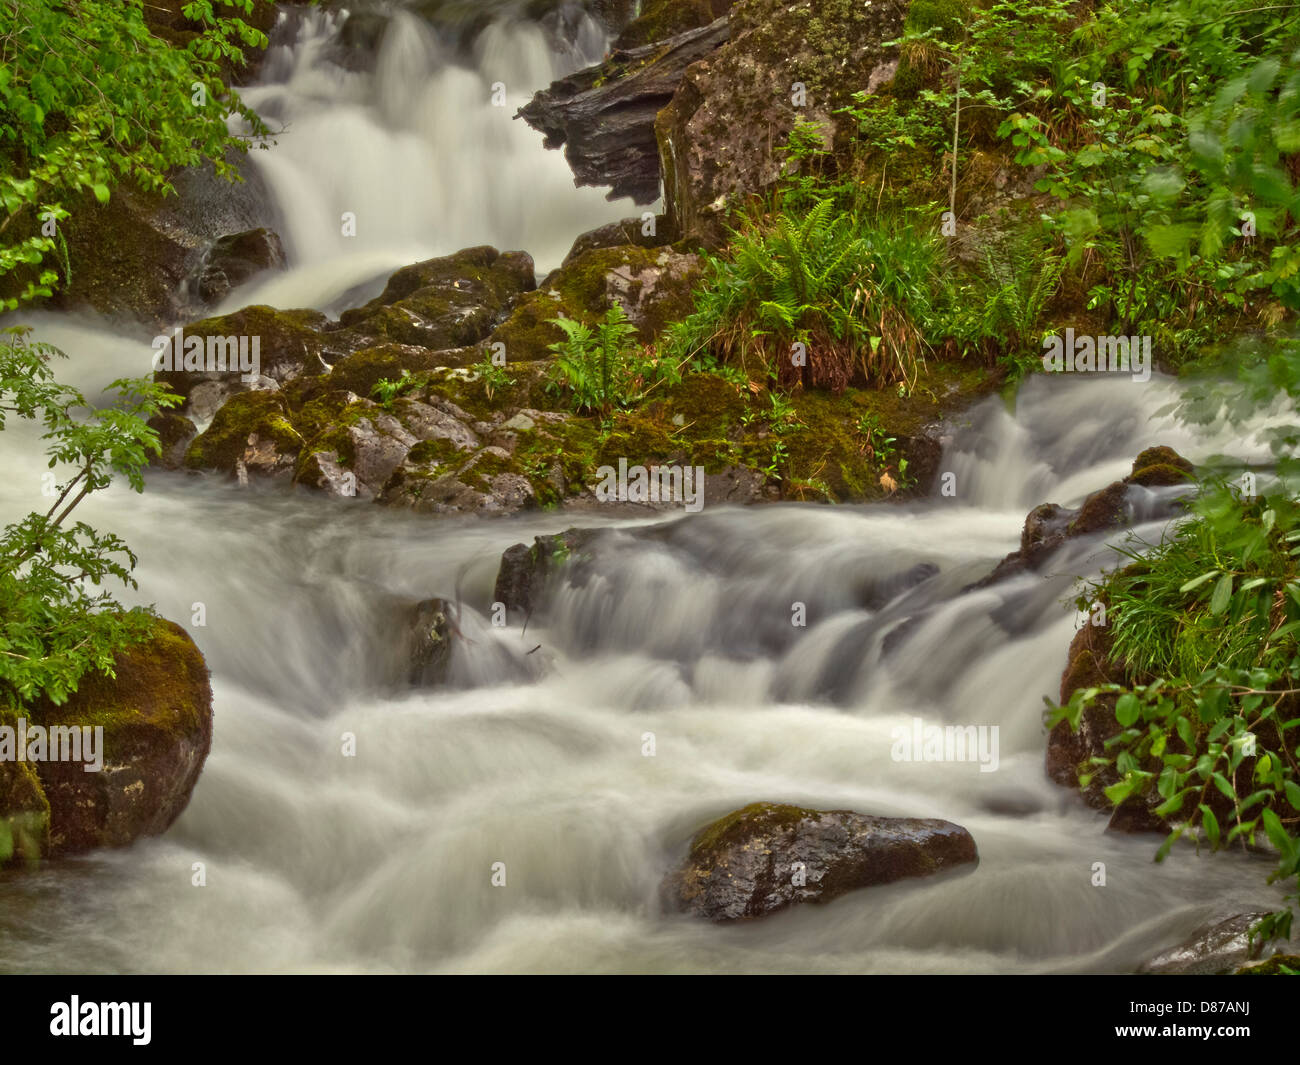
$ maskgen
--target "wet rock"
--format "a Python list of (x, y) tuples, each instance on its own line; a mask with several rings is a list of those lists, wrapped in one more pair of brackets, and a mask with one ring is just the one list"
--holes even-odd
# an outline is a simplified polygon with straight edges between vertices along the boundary
[[(905, 0), (878, 0), (870, 4), (815, 0), (797, 4), (782, 0), (736, 0), (729, 17), (729, 39), (720, 49), (688, 67), (670, 102), (656, 117), (656, 131), (662, 163), (665, 206), (675, 238), (697, 237), (710, 247), (725, 240), (725, 216), (751, 195), (764, 192), (779, 180), (784, 159), (778, 149), (798, 121), (821, 123), (827, 144), (834, 140), (837, 124), (845, 120), (836, 110), (850, 104), (852, 93), (871, 83), (873, 72), (888, 65), (897, 55), (883, 43), (899, 37), (909, 5)], [(796, 106), (797, 86), (803, 86), (802, 106)]]
[[(1153, 447), (1142, 451), (1133, 464), (1131, 474), (1089, 495), (1077, 509), (1069, 509), (1054, 503), (1042, 503), (1029, 512), (1023, 527), (1019, 549), (1006, 556), (990, 574), (966, 589), (986, 587), (1021, 573), (1039, 570), (1049, 557), (1070, 539), (1119, 528), (1128, 523), (1131, 511), (1130, 484), (1148, 487), (1189, 483), (1193, 465), (1169, 447)], [(1171, 516), (1177, 503), (1171, 500), (1168, 512)]]
[(655, 131), (656, 114), (670, 101), (688, 66), (717, 49), (728, 38), (727, 18), (721, 18), (704, 27), (689, 30), (654, 44), (616, 50), (604, 64), (581, 71), (553, 83), (520, 109), (517, 115), (544, 134), (546, 148), (563, 147), (578, 186), (611, 186), (610, 199), (629, 196), (642, 205), (658, 199), (660, 188), (659, 153)]
[[(203, 408), (215, 408), (228, 397), (256, 387), (280, 387), (300, 377), (321, 375), (329, 368), (322, 355), (327, 341), (323, 330), (329, 323), (325, 315), (310, 309), (284, 311), (262, 305), (253, 305), (227, 315), (203, 319), (184, 326), (181, 333), (161, 355), (163, 360), (154, 371), (154, 378), (188, 400), (181, 412), (201, 420), (199, 413), (191, 408), (190, 397), (200, 386), (209, 385), (199, 396)], [(190, 348), (195, 338), (202, 343)], [(253, 368), (259, 372), (251, 381)], [(181, 348), (177, 363), (177, 343)]]
[(206, 304), (214, 304), (225, 298), (234, 289), (264, 271), (284, 269), (287, 260), (280, 238), (274, 231), (264, 227), (220, 237), (208, 252), (194, 283), (196, 295)]
[(436, 350), (463, 347), (477, 343), (488, 335), (513, 297), (536, 287), (533, 260), (525, 252), (500, 252), (484, 245), (405, 267), (392, 275), (381, 294), (362, 307), (343, 311), (338, 322), (342, 330), (331, 337), (334, 343), (356, 350), (382, 340)]
[(217, 176), (211, 162), (177, 172), (172, 181), (177, 193), (171, 197), (123, 186), (114, 189), (109, 203), (100, 205), (90, 194), (68, 205), (73, 215), (61, 225), (74, 269), (51, 301), (54, 307), (74, 310), (88, 308), (115, 319), (143, 322), (157, 328), (204, 313), (204, 305), (193, 282), (210, 247), (223, 237), (272, 225), (271, 200), (259, 173), (233, 148), (225, 158), (245, 179), (235, 184)]
[(219, 409), (208, 428), (191, 442), (185, 453), (184, 466), (193, 469), (208, 469), (241, 476), (271, 477), (290, 473), (305, 442), (302, 436), (292, 424), (284, 397), (276, 391), (243, 392), (234, 396)]
[(459, 627), (455, 623), (456, 607), (441, 598), (431, 598), (420, 602), (412, 609), (408, 680), (411, 685), (419, 687), (437, 686), (446, 682), (450, 666), (454, 640), (460, 637)]
[(975, 843), (966, 829), (943, 820), (875, 817), (844, 810), (819, 811), (761, 801), (734, 812), (704, 827), (692, 840), (686, 861), (667, 875), (660, 888), (664, 907), (718, 922), (765, 916), (799, 903), (825, 903), (859, 888), (930, 875), (979, 860)]
[(165, 833), (187, 805), (210, 748), (212, 723), (211, 691), (205, 662), (189, 636), (176, 624), (160, 619), (150, 640), (120, 653), (114, 661), (114, 679), (96, 672), (83, 677), (77, 691), (61, 707), (42, 702), (34, 706), (29, 718), (47, 726), (90, 724), (103, 728), (102, 771), (86, 773), (84, 761), (46, 761), (37, 763), (36, 772), (49, 806), (48, 855), (74, 854), (101, 847), (126, 846), (141, 837)]
[(166, 411), (149, 419), (148, 426), (158, 434), (161, 447), (161, 454), (150, 457), (150, 463), (168, 470), (180, 469), (184, 463), (184, 457), (190, 443), (197, 434), (196, 425), (191, 419), (171, 411)]
[(1209, 975), (1229, 973), (1263, 956), (1264, 945), (1258, 942), (1252, 947), (1249, 941), (1249, 929), (1268, 914), (1261, 911), (1216, 918), (1201, 927), (1180, 944), (1163, 951), (1139, 966), (1137, 973), (1151, 974)]
[(509, 611), (530, 616), (540, 607), (547, 583), (576, 553), (583, 552), (601, 535), (601, 530), (573, 528), (557, 534), (535, 537), (533, 545), (515, 544), (504, 552), (494, 587), (494, 601), (503, 603)]

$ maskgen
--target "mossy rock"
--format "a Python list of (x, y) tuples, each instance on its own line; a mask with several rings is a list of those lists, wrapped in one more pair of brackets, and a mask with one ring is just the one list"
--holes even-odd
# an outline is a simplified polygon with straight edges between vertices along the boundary
[(278, 391), (242, 392), (232, 397), (220, 408), (209, 427), (190, 444), (183, 462), (191, 469), (210, 469), (233, 474), (241, 463), (262, 473), (279, 473), (289, 468), (306, 441), (292, 423), (284, 396)]
[(757, 801), (704, 826), (692, 839), (686, 859), (666, 876), (661, 886), (661, 898), (666, 908), (717, 922), (759, 918), (800, 903), (827, 903), (851, 891), (908, 878), (923, 877), (979, 861), (975, 843), (968, 830), (947, 821), (874, 817), (845, 810), (820, 811), (784, 804)]
[[(563, 317), (591, 323), (605, 314), (612, 304), (610, 275), (617, 271), (632, 278), (632, 302), (638, 302), (641, 292), (636, 277), (646, 270), (659, 270), (664, 250), (633, 244), (594, 248), (580, 253), (546, 277), (536, 291), (526, 294), (515, 303), (507, 319), (488, 336), (487, 344), (504, 343), (507, 364), (553, 358), (548, 345), (564, 341), (564, 332), (550, 320)], [(648, 301), (637, 329), (643, 342), (648, 342), (663, 326), (689, 314), (692, 307), (690, 284), (666, 286), (663, 299)]]
[(663, 41), (678, 34), (707, 25), (728, 12), (736, 0), (646, 0), (639, 15), (619, 34), (614, 43), (615, 49), (630, 49)]
[(120, 652), (113, 661), (114, 678), (94, 671), (82, 678), (77, 691), (60, 707), (43, 700), (33, 705), (29, 719), (40, 725), (102, 728), (103, 770), (87, 773), (82, 762), (38, 762), (37, 771), (50, 811), (49, 855), (74, 854), (101, 847), (125, 846), (141, 837), (165, 833), (187, 805), (211, 746), (212, 700), (208, 671), (199, 649), (179, 625), (159, 618), (149, 639)]
[(536, 287), (533, 260), (524, 252), (501, 253), (484, 245), (405, 267), (391, 275), (382, 293), (362, 307), (348, 310), (339, 317), (345, 336), (378, 338), (437, 350), (471, 345), (485, 338), (511, 299)]
[(1127, 482), (1150, 487), (1189, 484), (1194, 476), (1194, 465), (1168, 446), (1156, 446), (1142, 450), (1135, 460)]
[[(259, 374), (283, 383), (301, 376), (308, 377), (325, 373), (326, 366), (320, 357), (328, 340), (324, 330), (330, 321), (320, 312), (310, 309), (281, 310), (264, 305), (251, 305), (230, 314), (203, 319), (184, 326), (184, 336), (204, 338), (216, 337), (229, 338), (248, 337), (251, 352), (251, 338), (258, 337)], [(227, 371), (178, 369), (174, 368), (156, 370), (154, 378), (185, 398), (199, 385), (206, 381), (224, 381), (233, 389), (242, 387), (238, 366)]]
[(173, 411), (165, 411), (149, 419), (148, 426), (158, 434), (161, 451), (159, 455), (150, 455), (150, 464), (173, 470), (181, 467), (184, 462), (184, 457), (190, 443), (197, 434), (197, 428), (192, 420)]
[(398, 381), (405, 370), (415, 375), (441, 366), (469, 366), (475, 359), (475, 352), (468, 348), (436, 350), (406, 344), (388, 343), (360, 350), (335, 363), (330, 373), (317, 381), (290, 390), (291, 396), (302, 398), (315, 391), (326, 392), (348, 391), (367, 398), (372, 396), (379, 381)]
[(1123, 520), (1126, 510), (1127, 491), (1124, 481), (1116, 481), (1105, 488), (1088, 496), (1066, 530), (1066, 537), (1084, 535), (1117, 527)]
[(35, 861), (49, 850), (50, 806), (34, 766), (29, 762), (0, 761), (0, 867), (10, 861)]
[[(1264, 962), (1238, 969), (1234, 975), (1295, 975), (1300, 972), (1300, 955), (1292, 954), (1275, 954)], [(1289, 968), (1290, 972), (1283, 971)]]

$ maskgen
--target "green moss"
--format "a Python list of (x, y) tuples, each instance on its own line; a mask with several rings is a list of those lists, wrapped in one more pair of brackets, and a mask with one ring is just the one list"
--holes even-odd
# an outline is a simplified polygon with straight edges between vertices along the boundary
[(343, 390), (350, 391), (364, 398), (370, 398), (375, 385), (381, 380), (397, 380), (404, 369), (415, 375), (447, 364), (447, 353), (393, 343), (363, 349), (337, 362), (329, 374), (320, 380), (319, 389), (333, 391)]
[(444, 439), (435, 439), (417, 443), (407, 455), (406, 461), (409, 465), (440, 467), (452, 465), (464, 461), (466, 453), (457, 447), (452, 441)]
[[(1300, 955), (1292, 954), (1277, 954), (1263, 962), (1258, 964), (1238, 969), (1235, 975), (1293, 975), (1300, 970)], [(1290, 973), (1283, 973), (1283, 967), (1293, 971)]]
[(119, 653), (114, 660), (114, 678), (95, 671), (84, 676), (65, 704), (56, 707), (44, 701), (33, 705), (31, 715), (33, 720), (64, 725), (104, 727), (106, 755), (114, 752), (113, 740), (126, 729), (145, 724), (175, 734), (189, 734), (205, 728), (205, 719), (211, 712), (211, 695), (206, 663), (194, 642), (179, 625), (158, 617), (151, 638)]
[(33, 766), (26, 762), (0, 762), (0, 867), (10, 861), (34, 862), (44, 854), (48, 847), (50, 816), (50, 806), (43, 787)]
[(515, 472), (512, 461), (483, 449), (471, 461), (458, 472), (457, 477), (463, 483), (479, 492), (488, 493), (492, 491), (492, 478), (504, 472)]
[(705, 26), (724, 14), (731, 7), (733, 0), (646, 0), (639, 15), (624, 29), (615, 42), (616, 48), (629, 49), (659, 42), (688, 30)]
[(278, 392), (256, 391), (236, 394), (220, 408), (207, 430), (196, 438), (187, 449), (184, 462), (187, 467), (198, 469), (213, 469), (232, 472), (248, 447), (249, 437), (255, 433), (263, 440), (270, 439), (285, 453), (296, 453), (305, 442), (290, 420), (284, 397)]
[(765, 835), (771, 829), (778, 826), (794, 826), (805, 820), (820, 820), (821, 812), (789, 805), (764, 802), (756, 802), (726, 815), (701, 829), (692, 840), (690, 852), (692, 860), (699, 860), (734, 843), (740, 843), (754, 835)]
[[(661, 249), (628, 244), (587, 250), (551, 274), (536, 291), (524, 294), (517, 302), (506, 320), (490, 334), (488, 344), (505, 343), (508, 364), (552, 358), (548, 345), (564, 340), (564, 334), (549, 321), (560, 316), (589, 321), (605, 312), (611, 304), (607, 294), (606, 276), (615, 269), (628, 268), (633, 275), (657, 264)], [(683, 286), (684, 294), (680, 301), (665, 301), (663, 308), (653, 308), (654, 318), (642, 332), (642, 341), (648, 341), (662, 324), (689, 313), (691, 306), (688, 286)], [(638, 295), (635, 284), (629, 295), (634, 301)]]

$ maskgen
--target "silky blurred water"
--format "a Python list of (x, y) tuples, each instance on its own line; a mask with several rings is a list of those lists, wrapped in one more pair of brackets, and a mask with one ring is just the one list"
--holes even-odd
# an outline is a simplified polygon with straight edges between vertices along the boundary
[[(1011, 410), (996, 397), (971, 410), (941, 461), (958, 492), (904, 505), (709, 508), (647, 538), (642, 523), (548, 512), (498, 520), (430, 518), (207, 477), (152, 473), (142, 496), (118, 486), (87, 501), (78, 516), (126, 538), (140, 557), (138, 600), (186, 626), (211, 666), (216, 717), (212, 753), (186, 812), (166, 836), (117, 851), (0, 873), (0, 972), (173, 972), (390, 971), (945, 972), (1122, 971), (1182, 937), (1207, 915), (1275, 903), (1265, 859), (1181, 852), (1155, 866), (1156, 838), (1106, 835), (1104, 818), (1044, 776), (1043, 695), (1055, 696), (1074, 626), (1073, 580), (1115, 563), (1102, 541), (1075, 542), (1043, 572), (963, 594), (1018, 542), (1025, 511), (1044, 500), (1070, 504), (1125, 473), (1138, 449), (1168, 443), (1193, 459), (1249, 440), (1196, 437), (1156, 412), (1175, 394), (1170, 381), (1075, 377), (1031, 378)], [(510, 116), (527, 92), (605, 45), (590, 25), (568, 51), (552, 51), (534, 26), (504, 21), (481, 35), (473, 68), (454, 62), (426, 24), (399, 13), (371, 73), (349, 72), (326, 59), (339, 16), (311, 11), (281, 43), (249, 101), (290, 123), (277, 148), (255, 156), (284, 219), (291, 270), (233, 299), (321, 307), (354, 284), (426, 256), (481, 242), (528, 249), (546, 266), (583, 230), (631, 211), (573, 183), (561, 158)], [(980, 864), (951, 876), (878, 887), (734, 928), (661, 913), (656, 886), (702, 823), (757, 799), (958, 821), (977, 839)], [(616, 526), (584, 583), (560, 587), (547, 620), (497, 630), (486, 621), (502, 550), (574, 524)], [(392, 661), (403, 634), (393, 603), (456, 593), (467, 602), (449, 689), (395, 691)], [(70, 353), (59, 375), (93, 393), (115, 377), (149, 371), (149, 339), (69, 317), (33, 316), (38, 336)], [(893, 761), (891, 730), (914, 719), (999, 727), (998, 771), (973, 764)], [(13, 423), (1, 436), (0, 518), (9, 521), (41, 505), (42, 445), (32, 427)], [(1136, 532), (1158, 538), (1154, 496), (1139, 493)], [(513, 106), (486, 111), (491, 81), (507, 84)], [(354, 244), (336, 236), (343, 209), (359, 215)], [(791, 625), (793, 603), (806, 605), (807, 627)], [(205, 864), (207, 886), (191, 885), (193, 862)], [(505, 863), (506, 886), (491, 885), (493, 863)], [(356, 736), (356, 757), (342, 756), (344, 733)], [(1106, 886), (1093, 886), (1095, 862), (1106, 864)]]

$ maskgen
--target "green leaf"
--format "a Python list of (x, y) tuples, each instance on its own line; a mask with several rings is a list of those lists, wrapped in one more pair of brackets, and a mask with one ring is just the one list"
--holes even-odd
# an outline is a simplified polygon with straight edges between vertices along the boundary
[(1220, 573), (1216, 568), (1184, 584), (1179, 589), (1179, 593), (1184, 594), (1193, 590)]
[(1104, 789), (1105, 796), (1115, 806), (1122, 804), (1132, 793), (1136, 785), (1136, 781), (1124, 780), (1111, 785)]
[(1218, 849), (1220, 834), (1220, 827), (1217, 819), (1208, 805), (1201, 803), (1198, 808), (1202, 816), (1202, 823), (1210, 842), (1212, 849)]
[(1209, 608), (1211, 615), (1218, 616), (1226, 610), (1231, 599), (1233, 586), (1233, 575), (1229, 573), (1224, 573), (1216, 584), (1210, 600)]
[(1131, 693), (1126, 693), (1117, 700), (1115, 712), (1117, 721), (1126, 728), (1134, 724), (1141, 712), (1141, 704), (1137, 696)]
[(1267, 836), (1275, 848), (1284, 856), (1288, 855), (1294, 845), (1276, 813), (1270, 808), (1265, 808), (1262, 812), (1261, 816)]

